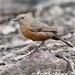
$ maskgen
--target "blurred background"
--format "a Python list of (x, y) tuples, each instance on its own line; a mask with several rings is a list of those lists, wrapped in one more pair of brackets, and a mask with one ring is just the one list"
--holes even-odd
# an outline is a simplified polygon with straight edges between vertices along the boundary
[[(23, 37), (21, 33), (20, 32), (18, 24), (11, 21), (11, 19), (15, 18), (17, 15), (26, 13), (30, 13), (34, 16), (33, 17), (51, 26), (56, 26), (58, 30), (58, 34), (63, 38), (67, 40), (73, 44), (74, 46), (75, 44), (75, 0), (0, 0), (0, 63), (3, 65), (5, 65), (9, 63), (15, 63), (19, 60), (21, 56), (25, 55), (28, 52), (23, 49), (22, 48), (28, 45), (33, 43), (34, 42)], [(50, 46), (53, 47), (56, 49), (57, 46), (54, 47), (54, 45), (63, 45), (63, 42), (59, 43), (60, 41), (56, 42), (58, 41), (51, 41), (50, 39), (51, 43), (50, 42), (46, 42), (46, 44), (52, 45)], [(2, 66), (0, 66), (0, 71), (2, 70)]]
[[(16, 35), (20, 34), (18, 25), (16, 23), (12, 22), (11, 23), (11, 19), (15, 18), (17, 15), (27, 13), (31, 13), (33, 16), (34, 17), (43, 22), (49, 25), (53, 25), (57, 27), (58, 28), (58, 32), (60, 36), (62, 35), (66, 35), (62, 37), (66, 38), (64, 39), (68, 38), (67, 39), (72, 37), (74, 33), (75, 23), (75, 0), (0, 0), (0, 44), (3, 45), (7, 44), (8, 42), (12, 40), (13, 36), (16, 37)], [(72, 38), (71, 41), (75, 39), (73, 38)]]

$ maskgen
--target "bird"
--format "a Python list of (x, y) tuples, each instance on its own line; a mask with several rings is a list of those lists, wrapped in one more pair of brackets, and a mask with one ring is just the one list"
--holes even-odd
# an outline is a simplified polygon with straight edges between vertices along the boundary
[(73, 48), (73, 45), (69, 43), (58, 35), (58, 31), (56, 27), (54, 26), (50, 26), (36, 19), (30, 14), (26, 14), (28, 13), (24, 14), (21, 14), (16, 17), (13, 19), (12, 20), (12, 21), (16, 21), (19, 25), (20, 26), (20, 30), (24, 37), (26, 37), (28, 39), (35, 41), (41, 41), (41, 43), (37, 48), (37, 49), (42, 46), (44, 46), (44, 42), (49, 39), (58, 40), (60, 40), (65, 43), (69, 46)]

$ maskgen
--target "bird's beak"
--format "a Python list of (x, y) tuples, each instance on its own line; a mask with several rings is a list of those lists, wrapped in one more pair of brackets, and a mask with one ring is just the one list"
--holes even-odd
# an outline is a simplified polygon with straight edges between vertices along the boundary
[(17, 18), (10, 20), (12, 21), (19, 21), (16, 19)]

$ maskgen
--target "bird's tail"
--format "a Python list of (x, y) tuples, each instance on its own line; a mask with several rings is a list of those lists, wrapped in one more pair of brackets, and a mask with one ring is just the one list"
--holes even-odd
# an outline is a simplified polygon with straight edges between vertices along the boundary
[(55, 33), (54, 32), (55, 36), (54, 34), (53, 39), (58, 40), (60, 40), (65, 43), (69, 46), (73, 48), (73, 45), (72, 45), (65, 40), (61, 38)]

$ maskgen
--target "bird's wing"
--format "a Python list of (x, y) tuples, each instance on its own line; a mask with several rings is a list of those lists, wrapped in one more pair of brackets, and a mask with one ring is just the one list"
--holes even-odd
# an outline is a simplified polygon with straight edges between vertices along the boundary
[(30, 28), (30, 31), (37, 32), (57, 32), (57, 28), (53, 26), (49, 26), (46, 24), (39, 21), (34, 20), (30, 26), (29, 30)]

